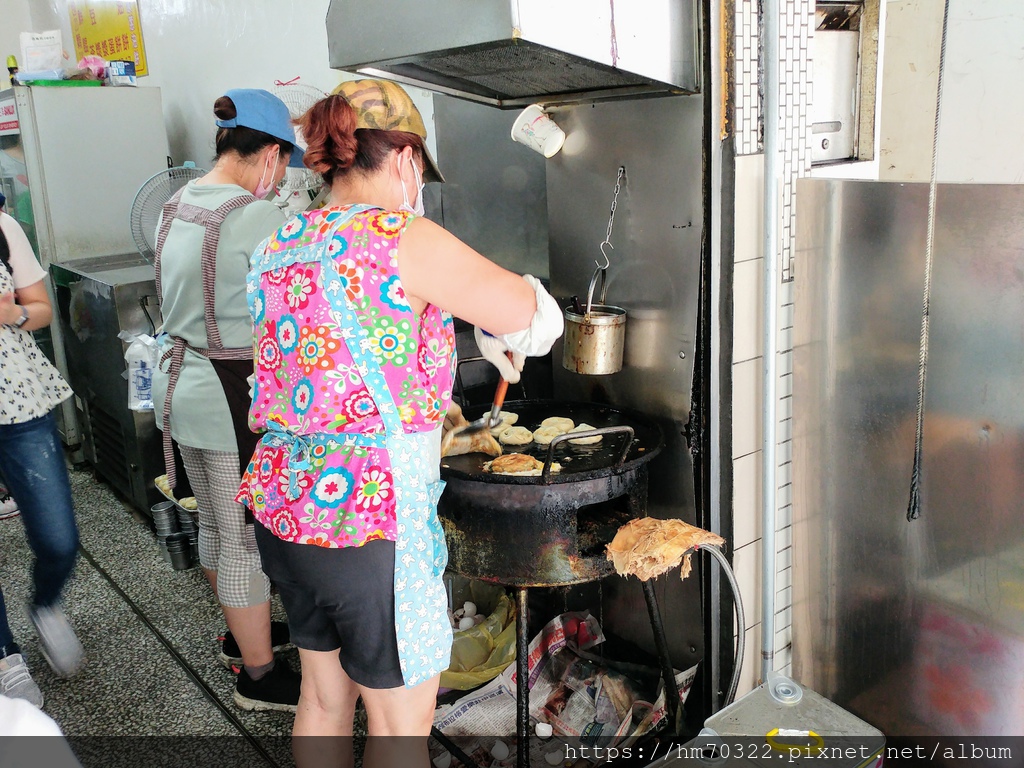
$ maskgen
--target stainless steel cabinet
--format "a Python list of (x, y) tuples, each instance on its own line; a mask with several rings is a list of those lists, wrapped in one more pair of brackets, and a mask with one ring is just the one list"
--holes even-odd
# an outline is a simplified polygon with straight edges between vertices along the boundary
[(141, 510), (145, 511), (161, 497), (152, 484), (155, 477), (163, 472), (160, 436), (152, 411), (140, 412), (128, 410), (128, 383), (124, 375), (126, 345), (118, 336), (120, 331), (152, 334), (160, 316), (153, 267), (138, 254), (130, 254), (78, 260), (67, 264), (51, 264), (50, 268), (67, 361), (68, 379), (80, 402), (84, 455), (102, 477), (124, 494)]

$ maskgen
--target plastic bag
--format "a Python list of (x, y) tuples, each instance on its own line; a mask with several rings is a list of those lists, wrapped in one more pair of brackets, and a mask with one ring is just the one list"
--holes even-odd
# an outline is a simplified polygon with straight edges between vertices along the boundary
[(467, 601), (473, 601), (477, 606), (478, 612), (487, 616), (483, 622), (469, 629), (454, 634), (451, 663), (449, 669), (441, 673), (440, 686), (448, 689), (469, 690), (495, 678), (515, 659), (515, 604), (502, 587), (455, 575), (445, 578), (450, 581), (452, 607), (460, 607)]
[(104, 77), (107, 64), (106, 60), (99, 56), (93, 55), (88, 55), (83, 57), (78, 61), (77, 66), (80, 70), (86, 70), (92, 74), (95, 79), (101, 79)]
[(127, 367), (125, 375), (128, 382), (128, 408), (134, 411), (152, 411), (154, 407), (152, 389), (152, 375), (157, 363), (158, 349), (156, 339), (146, 334), (135, 335), (122, 330), (117, 336), (128, 344), (125, 356)]

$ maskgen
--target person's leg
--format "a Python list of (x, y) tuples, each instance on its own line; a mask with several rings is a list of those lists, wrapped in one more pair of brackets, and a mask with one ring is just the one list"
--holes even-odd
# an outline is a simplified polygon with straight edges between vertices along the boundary
[(216, 562), (200, 562), (219, 601), (230, 631), (238, 644), (244, 665), (255, 668), (271, 663), (274, 659), (270, 637), (269, 582), (261, 569), (251, 525), (246, 526), (244, 508), (233, 500), (240, 482), (235, 454), (200, 450), (181, 444), (182, 457), (200, 510), (200, 538), (207, 528), (206, 548), (215, 552), (202, 552), (207, 557), (216, 554)]
[(398, 765), (413, 765), (429, 766), (429, 755), (427, 739), (432, 728), (440, 675), (412, 688), (371, 689), (359, 686), (368, 718), (368, 737), (362, 763), (369, 768), (381, 768)]
[(211, 515), (219, 544), (219, 556), (213, 568), (206, 569), (230, 631), (239, 648), (243, 663), (236, 682), (234, 701), (238, 707), (248, 710), (277, 710), (294, 712), (300, 695), (300, 678), (285, 662), (275, 660), (272, 648), (270, 612), (270, 585), (261, 563), (252, 524), (246, 524), (244, 507), (233, 500), (240, 483), (237, 454), (203, 450), (181, 445), (180, 449), (199, 508), (207, 510), (207, 525)]
[(368, 734), (372, 736), (397, 736), (420, 737), (428, 736), (432, 727), (440, 676), (440, 674), (412, 688), (400, 687), (385, 689), (371, 689), (359, 685), (359, 691), (362, 696), (368, 719)]
[(20, 424), (0, 426), (0, 461), (4, 466), (8, 487), (21, 509), (28, 541), (35, 557), (33, 572), (34, 586), (33, 607), (51, 607), (59, 601), (61, 592), (75, 565), (79, 538), (64, 455), (53, 415), (49, 415)]
[(354, 763), (352, 743), (355, 709), (359, 694), (355, 684), (342, 669), (337, 651), (312, 651), (299, 648), (299, 652), (303, 673), (302, 689), (293, 729), (293, 754), (297, 768), (350, 768)]
[(34, 592), (29, 616), (39, 636), (43, 656), (59, 676), (67, 677), (77, 673), (85, 654), (60, 605), (61, 592), (74, 568), (79, 540), (64, 455), (53, 414), (19, 424), (0, 426), (0, 462), (4, 465), (8, 487), (21, 509), (27, 539), (35, 557), (33, 569)]

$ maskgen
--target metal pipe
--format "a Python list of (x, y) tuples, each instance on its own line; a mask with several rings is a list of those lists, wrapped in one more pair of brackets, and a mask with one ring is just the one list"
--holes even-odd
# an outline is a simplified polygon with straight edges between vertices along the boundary
[(530, 768), (529, 748), (530, 724), (529, 719), (529, 629), (528, 590), (520, 587), (517, 591), (516, 643), (517, 733), (517, 768)]
[(665, 686), (666, 705), (668, 718), (672, 732), (678, 732), (679, 722), (677, 718), (680, 702), (680, 692), (676, 681), (665, 633), (664, 627), (653, 586), (653, 578), (642, 582), (642, 588), (647, 606), (659, 661)]
[[(779, 80), (780, 0), (763, 0), (761, 29), (763, 63), (762, 86), (763, 90), (764, 164), (763, 212), (764, 226), (763, 255), (763, 359), (762, 510), (762, 625), (761, 680), (765, 680), (774, 668), (776, 556), (776, 481), (777, 405), (776, 394), (777, 360), (778, 234), (777, 164), (779, 151)], [(742, 634), (745, 628), (741, 626), (737, 630)]]
[(431, 736), (457, 760), (467, 768), (479, 768), (476, 762), (463, 751), (454, 741), (450, 739), (439, 729), (435, 726), (431, 727)]

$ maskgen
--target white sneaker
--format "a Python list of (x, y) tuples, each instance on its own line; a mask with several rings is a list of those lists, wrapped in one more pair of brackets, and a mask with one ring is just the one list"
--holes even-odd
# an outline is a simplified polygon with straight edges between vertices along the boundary
[(47, 607), (31, 607), (29, 611), (31, 620), (39, 636), (42, 654), (53, 670), (60, 677), (70, 677), (76, 673), (80, 667), (84, 656), (84, 651), (82, 646), (59, 604)]
[(20, 515), (20, 511), (17, 503), (10, 494), (6, 494), (0, 495), (0, 520), (3, 520), (16, 517)]
[(43, 694), (31, 676), (22, 654), (18, 653), (0, 658), (0, 694), (12, 698), (20, 698), (26, 700), (35, 706), (41, 708), (43, 703)]

